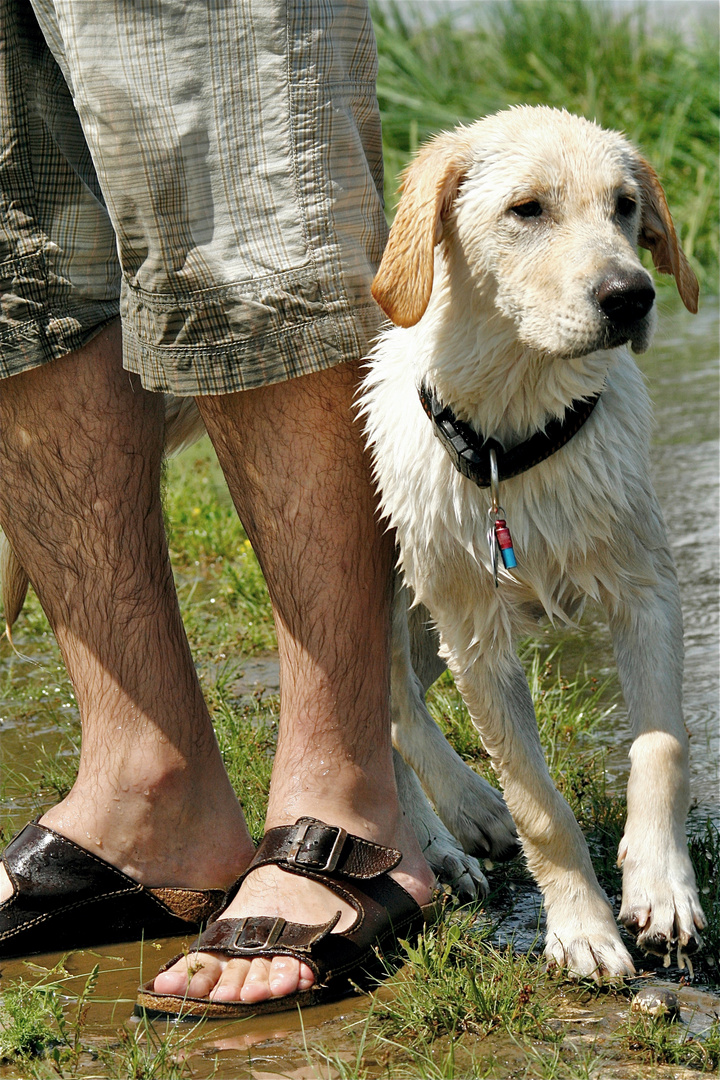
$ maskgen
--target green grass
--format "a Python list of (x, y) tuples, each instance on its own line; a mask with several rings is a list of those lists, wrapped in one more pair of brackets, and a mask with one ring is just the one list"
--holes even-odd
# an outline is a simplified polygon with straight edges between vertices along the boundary
[(564, 108), (624, 132), (637, 144), (661, 176), (681, 241), (705, 290), (718, 292), (718, 11), (708, 4), (707, 17), (687, 39), (682, 30), (652, 18), (651, 6), (640, 3), (620, 16), (601, 0), (510, 0), (470, 4), (430, 18), (427, 5), (409, 3), (375, 4), (373, 11), (380, 57), (378, 92), (383, 123), (387, 202), (391, 215), (396, 202), (396, 176), (420, 143), (435, 132), (469, 122), (513, 104), (544, 104)]
[(263, 835), (265, 814), (274, 752), (276, 748), (279, 713), (279, 699), (274, 696), (250, 703), (234, 701), (231, 697), (226, 680), (221, 677), (209, 690), (207, 694), (225, 766), (232, 783), (240, 798), (251, 835), (257, 843)]
[(17, 1075), (20, 1068), (24, 1080), (69, 1080), (76, 1077), (102, 1077), (111, 1080), (182, 1080), (193, 1075), (188, 1056), (197, 1042), (198, 1027), (154, 1026), (147, 1021), (119, 1027), (112, 1039), (101, 1039), (89, 1032), (87, 1026), (88, 1008), (96, 992), (99, 969), (97, 964), (87, 977), (76, 997), (68, 993), (68, 984), (78, 978), (68, 974), (61, 964), (32, 982), (20, 978), (4, 992), (0, 1006), (0, 1066), (15, 1067), (11, 1075)]
[(407, 943), (408, 962), (393, 986), (393, 999), (378, 1006), (380, 1033), (400, 1041), (416, 1037), (427, 1042), (442, 1035), (468, 1033), (485, 1037), (497, 1029), (524, 1037), (555, 1041), (556, 1036), (548, 1025), (553, 1013), (537, 956), (516, 953), (510, 946), (498, 950), (490, 941), (491, 924), (483, 921), (477, 912), (468, 911), (446, 920), (424, 934), (416, 944)]

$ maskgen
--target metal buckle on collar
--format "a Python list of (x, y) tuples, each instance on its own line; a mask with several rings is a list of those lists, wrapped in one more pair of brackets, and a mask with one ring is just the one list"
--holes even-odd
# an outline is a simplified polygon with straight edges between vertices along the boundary
[(286, 924), (286, 920), (280, 916), (276, 918), (267, 935), (266, 939), (263, 943), (254, 945), (248, 945), (240, 944), (240, 939), (247, 923), (249, 917), (244, 917), (239, 922), (233, 942), (233, 947), (250, 952), (260, 952), (273, 946), (281, 935)]
[(333, 827), (337, 835), (327, 859), (323, 865), (310, 859), (299, 859), (309, 829), (314, 826), (314, 822), (306, 822), (300, 828), (285, 858), (286, 862), (290, 864), (313, 869), (319, 872), (331, 873), (337, 867), (348, 834), (343, 828)]

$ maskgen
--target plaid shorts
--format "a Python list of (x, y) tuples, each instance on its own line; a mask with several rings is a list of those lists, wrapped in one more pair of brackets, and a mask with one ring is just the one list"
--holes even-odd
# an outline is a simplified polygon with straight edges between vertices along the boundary
[(387, 236), (383, 212), (381, 132), (375, 92), (376, 46), (365, 0), (196, 0), (152, 0), (0, 0), (0, 376), (13, 375), (79, 348), (119, 312), (122, 318), (125, 367), (139, 373), (146, 388), (185, 395), (226, 393), (291, 378), (364, 355), (380, 317), (368, 291)]

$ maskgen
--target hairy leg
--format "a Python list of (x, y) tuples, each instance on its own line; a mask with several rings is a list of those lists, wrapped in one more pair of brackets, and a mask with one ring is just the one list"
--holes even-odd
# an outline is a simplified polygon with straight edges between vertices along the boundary
[[(434, 882), (413, 834), (399, 807), (392, 765), (389, 711), (389, 640), (393, 544), (378, 528), (368, 465), (351, 405), (357, 382), (357, 365), (344, 366), (259, 390), (198, 401), (238, 510), (262, 566), (269, 587), (277, 627), (281, 670), (281, 723), (266, 825), (270, 828), (309, 814), (353, 833), (403, 850), (404, 859), (393, 876), (421, 902), (427, 902)], [(296, 922), (322, 923), (343, 907), (340, 931), (352, 923), (351, 910), (323, 887), (270, 866), (253, 871), (226, 913), (228, 917), (275, 914)], [(200, 955), (201, 968), (191, 979), (190, 994), (222, 1000), (257, 1001), (306, 988), (313, 981), (310, 969), (287, 957), (225, 963), (210, 955)], [(155, 980), (157, 992), (183, 993), (187, 985), (185, 960)]]
[[(0, 385), (0, 521), (31, 580), (59, 642), (75, 691), (82, 721), (82, 752), (77, 780), (68, 796), (40, 820), (149, 886), (227, 887), (252, 857), (252, 844), (224, 769), (182, 625), (167, 552), (159, 493), (164, 414), (161, 396), (144, 392), (137, 379), (122, 370), (120, 328), (115, 322), (76, 353), (7, 380)], [(12, 892), (3, 871), (0, 899)]]

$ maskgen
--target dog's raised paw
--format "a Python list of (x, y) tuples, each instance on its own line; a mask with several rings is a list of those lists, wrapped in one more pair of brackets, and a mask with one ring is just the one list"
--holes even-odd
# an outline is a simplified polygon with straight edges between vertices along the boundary
[(489, 893), (489, 885), (477, 860), (462, 850), (452, 839), (438, 835), (433, 837), (423, 853), (440, 884), (447, 885), (460, 903), (467, 903), (484, 898)]
[(633, 860), (628, 853), (628, 845), (623, 841), (620, 847), (620, 860), (623, 864), (623, 898), (619, 919), (637, 941), (638, 946), (648, 953), (666, 957), (678, 946), (683, 954), (691, 954), (702, 946), (701, 930), (706, 926), (706, 920), (698, 896), (689, 856), (682, 850), (672, 853), (666, 850), (663, 858), (664, 870), (658, 873), (652, 860)]

